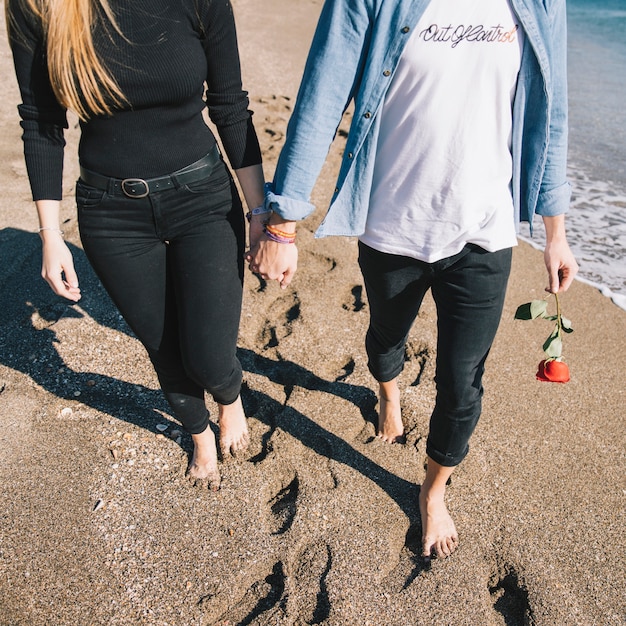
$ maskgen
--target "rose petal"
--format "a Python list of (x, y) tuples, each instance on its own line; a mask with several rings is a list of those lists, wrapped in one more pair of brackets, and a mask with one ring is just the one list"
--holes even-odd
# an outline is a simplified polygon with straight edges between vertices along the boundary
[(547, 379), (552, 382), (565, 383), (570, 380), (570, 375), (568, 365), (562, 361), (550, 360), (544, 364), (544, 374)]

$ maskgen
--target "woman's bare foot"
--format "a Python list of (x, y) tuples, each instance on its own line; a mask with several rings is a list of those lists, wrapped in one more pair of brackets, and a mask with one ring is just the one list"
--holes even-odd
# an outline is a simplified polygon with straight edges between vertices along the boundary
[(378, 438), (388, 443), (405, 443), (404, 428), (401, 414), (400, 397), (400, 391), (397, 385), (397, 379), (383, 383), (379, 383), (379, 414), (377, 434)]
[(459, 540), (455, 525), (449, 513), (444, 501), (446, 483), (455, 468), (442, 466), (429, 459), (426, 478), (420, 490), (419, 499), (420, 512), (422, 524), (422, 557), (428, 561), (433, 554), (440, 558), (449, 557), (458, 547)]
[(210, 425), (201, 433), (192, 435), (194, 446), (193, 455), (186, 473), (189, 480), (193, 485), (200, 486), (206, 486), (215, 491), (219, 489), (221, 479), (217, 464), (217, 451), (215, 437)]
[(218, 419), (220, 431), (220, 449), (224, 460), (229, 456), (236, 456), (247, 448), (249, 443), (249, 433), (246, 418), (240, 396), (234, 403), (227, 405), (218, 405), (219, 410)]

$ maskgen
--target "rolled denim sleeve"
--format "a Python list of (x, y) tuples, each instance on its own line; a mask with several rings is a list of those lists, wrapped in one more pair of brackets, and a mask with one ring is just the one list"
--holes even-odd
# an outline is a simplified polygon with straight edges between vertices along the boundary
[(536, 213), (542, 216), (552, 216), (564, 213), (568, 210), (571, 197), (571, 187), (566, 178), (568, 138), (567, 69), (567, 43), (566, 4), (565, 0), (554, 0), (551, 21), (551, 40), (548, 44), (551, 52), (551, 71), (552, 87), (549, 123), (549, 134), (546, 164), (537, 202)]
[(301, 220), (314, 210), (314, 206), (310, 202), (310, 196), (325, 160), (343, 114), (354, 95), (361, 75), (370, 30), (372, 5), (365, 0), (327, 0), (322, 10), (308, 57), (293, 113), (288, 125), (286, 141), (280, 155), (273, 181), (266, 192), (266, 205), (287, 220)]

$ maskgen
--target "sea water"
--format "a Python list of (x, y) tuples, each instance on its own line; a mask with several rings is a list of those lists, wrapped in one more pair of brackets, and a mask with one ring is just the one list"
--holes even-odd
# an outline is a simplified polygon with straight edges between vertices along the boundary
[[(572, 204), (566, 219), (568, 240), (580, 266), (579, 278), (597, 286), (619, 306), (626, 308), (626, 0), (568, 0), (569, 162), (569, 177), (573, 191)], [(528, 239), (528, 227), (522, 226), (521, 237), (543, 248), (543, 230), (539, 219), (535, 225), (533, 239)]]

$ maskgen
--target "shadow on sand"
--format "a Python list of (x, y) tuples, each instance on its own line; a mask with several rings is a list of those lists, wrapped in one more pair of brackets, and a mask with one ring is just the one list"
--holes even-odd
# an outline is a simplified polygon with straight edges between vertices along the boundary
[[(62, 358), (56, 348), (57, 341), (54, 325), (61, 318), (90, 316), (98, 324), (131, 336), (131, 332), (112, 303), (90, 267), (82, 250), (69, 243), (81, 284), (82, 298), (78, 307), (53, 294), (40, 276), (40, 241), (36, 234), (10, 228), (0, 231), (0, 291), (3, 305), (0, 310), (0, 363), (29, 377), (45, 390), (61, 399), (76, 401), (75, 390), (80, 390), (80, 402), (100, 412), (155, 432), (157, 423), (164, 423), (163, 414), (172, 415), (160, 391), (94, 372), (73, 370)], [(335, 434), (322, 427), (304, 414), (244, 384), (242, 398), (246, 412), (271, 427), (263, 443), (264, 452), (271, 432), (279, 427), (320, 455), (346, 465), (370, 479), (388, 494), (407, 516), (412, 527), (420, 521), (415, 505), (420, 487), (393, 474), (371, 460)], [(366, 421), (376, 421), (376, 397), (371, 389), (337, 380), (329, 381), (293, 362), (269, 358), (248, 349), (239, 349), (238, 354), (244, 370), (262, 376), (284, 388), (288, 398), (294, 387), (335, 395), (354, 404)], [(187, 436), (181, 445), (189, 452), (190, 440)], [(251, 461), (260, 462), (263, 453)]]

